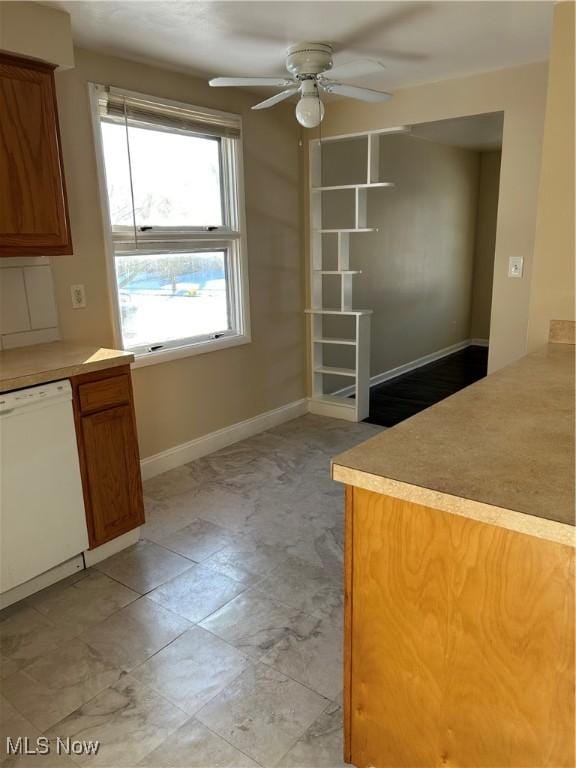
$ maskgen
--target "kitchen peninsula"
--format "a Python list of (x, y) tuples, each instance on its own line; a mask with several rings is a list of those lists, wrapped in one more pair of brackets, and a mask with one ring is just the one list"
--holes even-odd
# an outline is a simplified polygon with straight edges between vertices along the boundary
[(569, 343), (552, 343), (396, 427), (334, 458), (332, 478), (346, 484), (345, 758), (359, 768), (424, 765), (545, 767), (574, 766), (574, 345)]

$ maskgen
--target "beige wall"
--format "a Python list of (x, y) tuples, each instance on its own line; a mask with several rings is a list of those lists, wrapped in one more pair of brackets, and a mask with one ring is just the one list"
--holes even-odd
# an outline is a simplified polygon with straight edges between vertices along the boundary
[(564, 1), (557, 4), (555, 9), (553, 39), (550, 63), (537, 223), (529, 325), (529, 348), (534, 349), (545, 343), (548, 337), (549, 322), (553, 319), (574, 320), (575, 269), (574, 210), (575, 206), (574, 185), (574, 131), (575, 127), (574, 96), (575, 83), (574, 76), (575, 45), (574, 40), (575, 11), (573, 2)]
[(69, 13), (30, 2), (0, 2), (0, 50), (46, 61), (56, 65), (60, 68), (74, 67), (74, 54)]
[[(334, 135), (497, 111), (504, 111), (504, 125), (498, 226), (496, 243), (489, 368), (494, 370), (523, 355), (526, 351), (531, 277), (547, 76), (547, 64), (537, 63), (532, 65), (439, 82), (397, 91), (391, 101), (381, 104), (370, 104), (344, 99), (328, 105), (322, 129), (324, 135)], [(507, 262), (510, 255), (523, 256), (526, 261), (523, 279), (507, 278)]]
[[(376, 189), (368, 192), (368, 220), (379, 231), (351, 237), (351, 269), (361, 269), (362, 274), (354, 278), (354, 306), (373, 309), (371, 328), (371, 376), (377, 375), (440, 350), (469, 338), (479, 162), (478, 153), (404, 135), (397, 135), (380, 138), (380, 178), (396, 183), (394, 190)], [(360, 179), (353, 166), (366, 168), (348, 143), (335, 142), (325, 145), (323, 157), (324, 184), (347, 183)], [(325, 212), (332, 220), (327, 222), (327, 227), (348, 226), (354, 222), (344, 222), (346, 200), (331, 203), (329, 193), (323, 193), (326, 199)], [(338, 348), (325, 351), (326, 363), (346, 365)], [(339, 304), (337, 296), (326, 296), (324, 305), (333, 306)], [(324, 279), (337, 289), (339, 277), (329, 277)], [(350, 196), (347, 209), (353, 212), (353, 200)]]
[(481, 152), (479, 157), (478, 205), (477, 209), (473, 275), (472, 286), (472, 300), (470, 324), (470, 337), (476, 339), (490, 339), (490, 321), (496, 239), (501, 151)]
[[(244, 153), (252, 338), (251, 344), (136, 369), (133, 374), (141, 454), (143, 458), (303, 397), (305, 389), (303, 298), (300, 213), (300, 161), (297, 126), (289, 107), (255, 113), (248, 108), (255, 98), (239, 92), (210, 89), (204, 81), (173, 72), (76, 49), (76, 68), (56, 75), (62, 139), (75, 255), (52, 260), (62, 338), (108, 345), (114, 344), (107, 278), (102, 223), (87, 85), (89, 81), (101, 82), (162, 97), (240, 113), (244, 121)], [(71, 310), (69, 288), (75, 283), (85, 284), (88, 304), (85, 310)]]

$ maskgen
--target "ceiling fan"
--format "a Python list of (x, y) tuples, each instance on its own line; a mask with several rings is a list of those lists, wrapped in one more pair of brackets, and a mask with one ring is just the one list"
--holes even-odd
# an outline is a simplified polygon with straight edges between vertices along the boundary
[[(286, 67), (291, 76), (285, 77), (217, 77), (208, 81), (211, 87), (250, 87), (255, 86), (284, 87), (283, 91), (253, 106), (256, 110), (269, 108), (299, 93), (300, 97), (295, 111), (297, 120), (303, 127), (310, 128), (317, 127), (323, 119), (325, 110), (324, 105), (320, 97), (322, 93), (333, 94), (369, 102), (382, 102), (392, 97), (390, 93), (338, 82), (339, 79), (367, 75), (383, 70), (385, 66), (377, 60), (361, 59), (333, 67), (333, 47), (326, 43), (300, 43), (289, 47), (286, 56)], [(326, 77), (326, 73), (330, 73), (330, 78)]]

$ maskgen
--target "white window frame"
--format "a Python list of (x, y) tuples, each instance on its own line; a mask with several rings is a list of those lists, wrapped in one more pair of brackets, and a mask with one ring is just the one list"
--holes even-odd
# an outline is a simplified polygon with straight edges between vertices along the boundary
[[(228, 250), (231, 269), (227, 281), (229, 308), (232, 329), (221, 333), (185, 338), (163, 343), (160, 349), (153, 351), (154, 339), (144, 346), (127, 349), (135, 355), (134, 367), (142, 367), (172, 360), (250, 343), (251, 339), (243, 165), (242, 136), (237, 139), (221, 139), (221, 178), (224, 224), (215, 231), (208, 231), (204, 228), (191, 228), (164, 227), (138, 233), (138, 241), (142, 244), (149, 243), (151, 247), (137, 251), (142, 255), (190, 253), (195, 251)], [(115, 257), (123, 255), (134, 255), (134, 251), (117, 249), (114, 243), (122, 243), (122, 228), (113, 228), (111, 224), (98, 100), (103, 84), (88, 83), (91, 108), (93, 133), (105, 244), (107, 275), (115, 346), (124, 349), (119, 294), (116, 273)], [(114, 89), (129, 97), (141, 98), (163, 105), (184, 108), (192, 108), (209, 116), (239, 118), (232, 114), (156, 97), (124, 89)], [(133, 227), (126, 227), (127, 239), (133, 240)]]

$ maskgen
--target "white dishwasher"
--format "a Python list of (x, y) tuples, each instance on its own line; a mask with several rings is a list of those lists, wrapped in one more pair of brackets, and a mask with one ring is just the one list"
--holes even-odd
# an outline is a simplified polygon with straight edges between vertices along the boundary
[(0, 593), (4, 593), (79, 554), (88, 548), (88, 540), (72, 405), (72, 393), (69, 381), (59, 381), (0, 395)]

